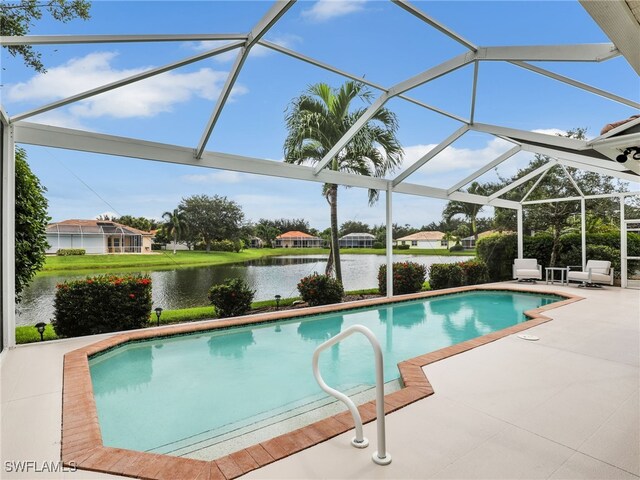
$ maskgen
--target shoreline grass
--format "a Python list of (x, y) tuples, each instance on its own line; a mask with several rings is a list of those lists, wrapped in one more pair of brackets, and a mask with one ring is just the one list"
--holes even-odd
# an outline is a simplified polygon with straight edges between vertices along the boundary
[[(169, 310), (163, 311), (160, 320), (160, 325), (164, 325), (189, 322), (216, 318), (214, 308), (211, 304), (206, 306)], [(15, 328), (16, 344), (23, 344), (40, 342), (40, 336), (35, 327), (29, 325), (25, 326), (18, 326)], [(252, 303), (252, 311), (248, 314), (257, 313), (256, 310), (276, 306), (276, 300), (265, 300)], [(47, 341), (59, 339), (52, 325), (47, 323), (44, 333), (44, 341)], [(344, 292), (347, 295), (370, 295), (380, 293), (376, 288)], [(280, 307), (284, 307), (291, 306), (295, 301), (300, 300), (300, 297), (283, 298), (279, 302)], [(157, 325), (157, 318), (153, 312), (149, 320), (148, 327), (152, 327)], [(426, 281), (423, 287), (423, 291), (431, 289)]]
[[(116, 271), (121, 272), (170, 270), (182, 268), (222, 265), (243, 262), (276, 256), (307, 255), (328, 255), (330, 250), (319, 248), (281, 248), (277, 249), (266, 248), (262, 249), (248, 249), (238, 253), (230, 252), (180, 251), (174, 255), (169, 251), (162, 251), (150, 254), (122, 254), (100, 255), (66, 256), (47, 256), (43, 268), (37, 275), (43, 276), (64, 273), (71, 274), (75, 273), (83, 274), (112, 272)], [(476, 256), (475, 250), (471, 250), (459, 252), (450, 252), (445, 249), (425, 249), (401, 250), (393, 249), (393, 255)], [(386, 249), (360, 248), (341, 249), (341, 254), (362, 254), (385, 255)]]

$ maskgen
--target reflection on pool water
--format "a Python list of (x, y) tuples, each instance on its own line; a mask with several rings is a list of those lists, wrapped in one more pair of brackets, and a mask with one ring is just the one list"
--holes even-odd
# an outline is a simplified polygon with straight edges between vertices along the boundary
[[(313, 378), (311, 364), (313, 351), (319, 344), (353, 324), (363, 324), (372, 330), (381, 343), (385, 359), (385, 383), (398, 378), (397, 362), (505, 328), (527, 320), (523, 312), (560, 300), (557, 296), (499, 291), (474, 291), (361, 309), (347, 310), (293, 320), (144, 341), (123, 346), (91, 359), (90, 369), (104, 445), (138, 450), (180, 454), (205, 446), (219, 435), (242, 425), (286, 411), (325, 397)], [(374, 386), (374, 363), (372, 350), (366, 339), (360, 336), (351, 336), (321, 355), (320, 368), (328, 384), (341, 390), (357, 391)]]

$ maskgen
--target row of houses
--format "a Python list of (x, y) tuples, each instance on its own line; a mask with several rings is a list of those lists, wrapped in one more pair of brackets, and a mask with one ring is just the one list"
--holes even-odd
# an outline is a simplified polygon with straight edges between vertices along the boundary
[[(55, 253), (60, 249), (83, 249), (89, 254), (124, 253), (151, 253), (154, 232), (146, 232), (111, 221), (87, 220), (72, 219), (50, 224), (47, 228), (46, 234), (49, 245), (48, 253)], [(435, 249), (448, 248), (449, 244), (444, 238), (445, 234), (438, 231), (422, 231), (394, 240), (394, 246), (406, 246), (410, 249)], [(290, 231), (276, 237), (273, 244), (274, 248), (320, 248), (324, 246), (324, 239), (299, 231)], [(368, 233), (351, 233), (339, 238), (340, 248), (373, 248), (375, 236)], [(475, 237), (469, 237), (462, 239), (463, 248), (475, 248)], [(265, 246), (263, 240), (257, 237), (252, 237), (250, 248), (260, 248)], [(495, 233), (494, 231), (480, 233), (479, 238)], [(179, 244), (177, 249), (188, 249), (185, 245)]]

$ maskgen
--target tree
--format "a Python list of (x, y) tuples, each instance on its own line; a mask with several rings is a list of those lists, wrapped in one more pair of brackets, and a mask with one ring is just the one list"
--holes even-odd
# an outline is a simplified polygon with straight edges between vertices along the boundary
[[(46, 0), (42, 1), (34, 0), (20, 0), (16, 2), (0, 2), (0, 35), (5, 36), (24, 36), (28, 34), (34, 21), (42, 18), (43, 11), (47, 11), (54, 19), (65, 23), (76, 18), (86, 20), (90, 18), (89, 11), (91, 4), (84, 0)], [(26, 65), (42, 73), (46, 71), (39, 52), (34, 51), (31, 45), (22, 45), (20, 46), (10, 46), (6, 47), (12, 56), (21, 56)]]
[(370, 233), (370, 229), (369, 225), (362, 222), (356, 221), (346, 221), (341, 225), (340, 230), (340, 235), (342, 236), (347, 235), (351, 233)]
[(276, 237), (281, 233), (274, 225), (273, 227), (273, 222), (264, 219), (260, 219), (259, 223), (254, 227), (255, 235), (265, 242), (266, 245), (272, 246)]
[(144, 231), (149, 231), (157, 229), (160, 225), (157, 221), (153, 219), (149, 219), (145, 217), (134, 217), (130, 215), (124, 215), (120, 217), (115, 217), (110, 220), (112, 221)]
[(27, 160), (26, 152), (20, 148), (16, 148), (15, 158), (16, 162), (16, 174), (15, 197), (16, 204), (15, 221), (15, 284), (16, 302), (20, 301), (22, 292), (36, 273), (43, 265), (45, 258), (45, 253), (48, 246), (46, 238), (46, 228), (50, 219), (47, 212), (48, 204), (47, 200), (44, 196), (46, 189), (30, 169)]
[(207, 252), (209, 253), (212, 241), (225, 239), (234, 240), (238, 238), (244, 219), (244, 214), (240, 205), (224, 196), (210, 196), (203, 194), (183, 198), (178, 208), (183, 212), (185, 222), (192, 234), (197, 234), (205, 243)]
[[(448, 221), (450, 221), (454, 215), (462, 215), (466, 218), (470, 225), (471, 233), (477, 242), (478, 236), (477, 226), (476, 224), (478, 215), (483, 207), (482, 205), (457, 201), (449, 201), (443, 211), (443, 218)], [(484, 186), (477, 182), (473, 182), (468, 189), (468, 193), (479, 195), (483, 195), (485, 192)]]
[[(349, 111), (353, 101), (370, 103), (373, 96), (363, 83), (348, 80), (338, 90), (324, 83), (320, 83), (310, 86), (307, 91), (291, 102), (286, 112), (286, 124), (288, 133), (284, 146), (285, 161), (289, 163), (302, 164), (307, 163), (316, 164), (322, 160), (331, 149), (366, 111), (362, 106)], [(380, 108), (366, 124), (355, 134), (353, 138), (332, 160), (326, 167), (331, 170), (380, 177), (394, 170), (402, 162), (403, 150), (396, 136), (398, 125), (396, 115), (386, 108)], [(323, 193), (330, 206), (331, 244), (331, 252), (327, 268), (329, 274), (334, 269), (336, 278), (342, 282), (338, 235), (338, 187), (334, 184), (324, 184)], [(370, 189), (369, 194), (370, 205), (376, 201), (378, 192)]]
[(171, 212), (167, 211), (163, 213), (162, 217), (165, 221), (165, 225), (164, 225), (167, 235), (173, 236), (173, 254), (176, 254), (177, 243), (179, 238), (181, 238), (184, 231), (188, 230), (184, 214), (177, 208)]

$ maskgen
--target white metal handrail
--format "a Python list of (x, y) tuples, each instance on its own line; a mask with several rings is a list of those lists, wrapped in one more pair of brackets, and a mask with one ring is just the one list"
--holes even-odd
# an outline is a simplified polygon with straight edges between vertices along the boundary
[(353, 325), (335, 336), (319, 345), (314, 352), (312, 364), (313, 368), (313, 373), (318, 383), (323, 390), (344, 403), (348, 408), (354, 419), (356, 435), (350, 443), (357, 448), (366, 448), (370, 442), (363, 436), (362, 420), (357, 408), (352, 400), (346, 395), (328, 386), (320, 374), (318, 362), (320, 353), (324, 350), (354, 333), (362, 333), (370, 342), (374, 350), (376, 370), (376, 405), (378, 450), (373, 453), (372, 460), (379, 465), (387, 465), (391, 463), (391, 455), (386, 451), (384, 401), (383, 355), (379, 342), (371, 330), (361, 325)]

